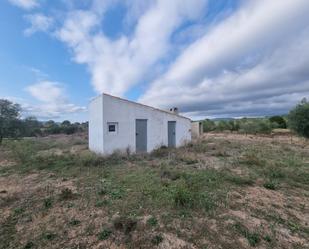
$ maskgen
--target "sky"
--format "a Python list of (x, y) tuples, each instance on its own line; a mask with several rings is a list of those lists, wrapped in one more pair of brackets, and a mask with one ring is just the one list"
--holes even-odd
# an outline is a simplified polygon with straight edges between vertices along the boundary
[(285, 114), (303, 98), (309, 96), (309, 0), (142, 0), (8, 0), (0, 0), (0, 97), (22, 104), (23, 116), (35, 116), (41, 120), (53, 119), (58, 120), (84, 121), (88, 120), (87, 107), (90, 99), (103, 92), (163, 109), (178, 107), (181, 113), (193, 119), (224, 117), (262, 116), (280, 114)]

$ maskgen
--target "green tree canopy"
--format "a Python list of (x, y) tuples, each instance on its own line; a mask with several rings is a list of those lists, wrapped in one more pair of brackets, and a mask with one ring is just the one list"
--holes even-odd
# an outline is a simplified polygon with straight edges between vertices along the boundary
[(20, 112), (21, 112), (21, 108), (19, 104), (12, 103), (11, 101), (4, 99), (0, 99), (0, 144), (1, 144), (4, 137), (13, 137), (17, 136), (18, 133)]
[(303, 99), (298, 105), (289, 112), (288, 117), (288, 122), (289, 128), (293, 130), (298, 134), (307, 138), (309, 138), (309, 102), (305, 99)]
[(278, 116), (273, 116), (269, 118), (269, 121), (276, 126), (274, 127), (276, 128), (283, 128), (283, 129), (287, 128), (287, 125), (285, 119), (281, 116), (280, 116), (276, 115)]

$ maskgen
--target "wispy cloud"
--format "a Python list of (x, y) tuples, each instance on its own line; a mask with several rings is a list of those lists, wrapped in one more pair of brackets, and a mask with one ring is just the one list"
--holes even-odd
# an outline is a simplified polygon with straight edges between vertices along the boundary
[(262, 0), (246, 2), (237, 12), (214, 27), (202, 37), (194, 42), (183, 51), (165, 74), (158, 78), (140, 99), (142, 102), (165, 108), (172, 106), (179, 106), (181, 110), (193, 116), (230, 115), (255, 115), (280, 112), (284, 113), (301, 98), (309, 95), (309, 74), (307, 68), (309, 61), (309, 2), (305, 0), (288, 0), (284, 1), (276, 0), (271, 1)]
[(52, 19), (51, 17), (41, 14), (42, 13), (37, 13), (35, 14), (27, 15), (25, 16), (26, 20), (30, 23), (30, 27), (29, 27), (23, 31), (26, 36), (29, 36), (35, 33), (36, 32), (45, 32), (49, 31), (52, 27), (54, 23), (53, 17)]
[(28, 10), (32, 9), (39, 6), (39, 4), (38, 0), (8, 0), (10, 3), (18, 7)]
[(76, 113), (78, 112), (82, 112), (87, 109), (84, 107), (77, 106), (69, 102), (67, 95), (66, 96), (64, 85), (58, 82), (48, 81), (41, 81), (29, 86), (25, 90), (34, 98), (39, 102), (37, 105), (32, 105), (25, 103), (23, 103), (24, 114), (33, 115), (39, 118), (59, 118), (68, 114)]
[[(147, 0), (143, 1), (133, 0), (93, 0), (82, 3), (71, 0), (65, 1), (67, 8), (58, 20), (52, 15), (35, 14), (27, 17), (32, 26), (24, 32), (29, 35), (39, 31), (46, 31), (67, 45), (74, 61), (80, 64), (85, 64), (90, 72), (92, 85), (97, 92), (105, 92), (117, 95), (124, 95), (141, 83), (146, 90), (138, 101), (163, 108), (177, 106), (192, 117), (213, 116), (227, 116), (258, 115), (287, 112), (289, 108), (302, 98), (309, 95), (309, 75), (308, 71), (309, 59), (309, 0), (267, 0), (239, 1), (239, 5), (209, 22), (206, 14), (211, 1), (203, 0)], [(41, 80), (39, 85), (27, 90), (49, 110), (60, 110), (60, 108), (49, 104), (65, 99), (64, 90), (60, 84), (53, 82), (52, 86)], [(125, 27), (117, 31), (117, 35), (113, 37), (107, 35), (103, 26), (107, 12), (113, 9), (118, 3), (125, 7), (125, 13), (122, 21)], [(42, 99), (40, 87), (51, 87), (50, 94)], [(24, 1), (11, 0), (11, 2), (37, 2), (32, 0)], [(62, 106), (66, 106), (69, 100), (62, 101)], [(150, 84), (144, 83), (150, 80)]]
[[(111, 39), (101, 32), (96, 30), (99, 26), (104, 11), (98, 12), (98, 7), (93, 11), (74, 11), (69, 13), (63, 26), (58, 32), (58, 38), (72, 48), (74, 53), (75, 62), (86, 64), (92, 76), (92, 82), (97, 92), (106, 92), (118, 95), (122, 95), (129, 89), (140, 81), (150, 71), (152, 66), (161, 59), (166, 57), (169, 53), (172, 45), (170, 39), (173, 33), (180, 25), (186, 21), (198, 18), (204, 10), (206, 0), (183, 0), (185, 1), (174, 0), (166, 1), (161, 0), (153, 2), (144, 14), (139, 17), (132, 36), (121, 35), (117, 40)], [(106, 10), (105, 4), (103, 9)]]

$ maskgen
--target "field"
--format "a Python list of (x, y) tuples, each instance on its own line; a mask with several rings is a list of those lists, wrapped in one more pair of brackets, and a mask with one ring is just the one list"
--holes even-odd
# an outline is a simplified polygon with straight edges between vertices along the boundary
[(199, 140), (178, 149), (161, 148), (148, 155), (114, 154), (108, 157), (98, 157), (87, 151), (87, 140), (84, 135), (60, 136), (14, 141), (4, 141), (4, 145), (0, 147), (0, 248), (166, 248), (170, 249), (187, 248), (238, 248), (309, 248), (309, 141), (283, 134), (272, 136), (254, 136), (225, 133), (209, 133)]

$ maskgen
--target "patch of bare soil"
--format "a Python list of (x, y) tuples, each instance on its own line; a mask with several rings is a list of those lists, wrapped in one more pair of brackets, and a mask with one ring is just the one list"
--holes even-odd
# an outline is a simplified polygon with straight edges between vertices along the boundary
[(162, 243), (158, 246), (158, 248), (163, 249), (195, 249), (196, 247), (189, 243), (179, 238), (175, 235), (173, 234), (169, 234), (167, 233), (163, 235), (163, 239)]
[(240, 142), (244, 145), (246, 144), (265, 143), (270, 143), (275, 144), (273, 143), (281, 144), (294, 145), (309, 149), (309, 144), (308, 140), (305, 139), (300, 137), (283, 135), (279, 133), (280, 134), (266, 135), (257, 135), (247, 134), (249, 135), (234, 133), (227, 132), (225, 133), (216, 133), (212, 132), (203, 135), (203, 139), (211, 139), (229, 141)]
[(237, 197), (234, 201), (234, 206), (232, 210), (229, 210), (227, 215), (234, 220), (239, 221), (251, 231), (260, 231), (265, 234), (273, 234), (276, 239), (276, 248), (291, 248), (294, 246), (301, 246), (305, 248), (309, 247), (309, 242), (302, 230), (303, 229), (309, 229), (309, 209), (308, 205), (309, 201), (308, 197), (298, 193), (296, 196), (288, 195), (288, 190), (284, 193), (277, 191), (270, 190), (257, 186), (249, 187), (243, 190), (241, 197), (237, 193)]

